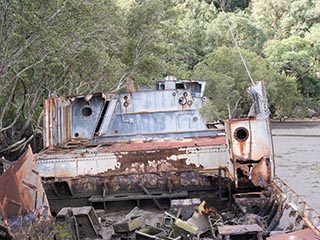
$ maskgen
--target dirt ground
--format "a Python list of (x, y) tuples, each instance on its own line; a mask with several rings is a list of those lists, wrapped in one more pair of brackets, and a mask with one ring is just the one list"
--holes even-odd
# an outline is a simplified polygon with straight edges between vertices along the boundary
[(272, 128), (276, 166), (276, 174), (281, 178), (304, 200), (313, 208), (318, 212), (320, 212), (320, 135), (320, 122), (318, 121), (301, 122), (295, 121), (296, 122), (276, 123), (272, 123)]

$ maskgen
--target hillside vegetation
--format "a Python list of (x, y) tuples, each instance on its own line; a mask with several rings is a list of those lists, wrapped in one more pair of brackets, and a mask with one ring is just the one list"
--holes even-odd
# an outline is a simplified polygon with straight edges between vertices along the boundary
[[(319, 114), (320, 107), (320, 0), (225, 0), (221, 2), (217, 0), (69, 0), (5, 0), (0, 2), (0, 156), (4, 154), (8, 158), (15, 158), (30, 142), (35, 150), (41, 148), (42, 116), (42, 107), (43, 99), (50, 96), (76, 95), (85, 93), (114, 91), (117, 87), (119, 80), (125, 76), (133, 78), (136, 85), (149, 84), (154, 80), (170, 75), (185, 79), (193, 78), (206, 80), (208, 84), (206, 95), (212, 98), (211, 104), (204, 111), (213, 119), (222, 119), (230, 114), (235, 117), (247, 112), (250, 106), (248, 102), (249, 97), (245, 91), (250, 82), (227, 25), (231, 27), (254, 81), (262, 80), (266, 81), (270, 108), (273, 116), (302, 117)], [(227, 14), (221, 11), (221, 5)]]

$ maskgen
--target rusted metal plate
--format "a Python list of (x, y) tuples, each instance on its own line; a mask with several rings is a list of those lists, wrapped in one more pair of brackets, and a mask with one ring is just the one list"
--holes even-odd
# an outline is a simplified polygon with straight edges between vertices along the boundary
[(265, 209), (269, 200), (262, 192), (251, 192), (249, 193), (241, 193), (233, 194), (233, 197), (237, 206), (241, 209), (244, 214), (261, 214)]
[(125, 221), (114, 224), (113, 227), (114, 231), (118, 233), (123, 232), (129, 232), (140, 228), (144, 225), (145, 221), (144, 217), (142, 216), (133, 216), (129, 219), (126, 219)]
[(68, 99), (62, 98), (49, 98), (44, 101), (44, 106), (43, 129), (43, 139), (44, 147), (52, 147), (55, 145), (63, 144), (71, 140), (70, 131), (70, 123), (69, 125), (70, 117), (70, 104)]
[(33, 158), (32, 149), (29, 147), (27, 151), (15, 162), (8, 168), (0, 178), (0, 184), (1, 188), (0, 195), (0, 212), (6, 226), (8, 227), (9, 231), (14, 238), (21, 239), (27, 234), (39, 225), (43, 225), (45, 228), (49, 228), (51, 224), (51, 215), (46, 195), (42, 186), (41, 179)]
[(302, 230), (296, 231), (289, 233), (272, 236), (267, 238), (267, 240), (318, 240), (319, 238), (320, 237), (315, 235), (315, 234), (312, 230), (308, 229), (304, 229)]
[[(140, 229), (135, 231), (136, 234), (135, 239), (138, 240), (155, 239), (174, 239), (172, 238), (165, 238), (167, 234), (166, 233), (165, 229), (163, 229), (156, 227), (148, 226), (144, 228), (142, 228)], [(180, 237), (178, 238), (174, 238), (178, 240), (182, 238)]]
[(2, 187), (0, 193), (0, 203), (3, 210), (1, 213), (4, 219), (7, 220), (11, 217), (17, 215), (22, 215), (24, 211), (34, 211), (38, 209), (45, 208), (50, 208), (44, 191), (42, 185), (38, 170), (33, 159), (32, 149), (29, 147), (25, 154), (20, 157), (20, 159), (13, 163), (8, 169), (0, 178), (0, 184)]
[(228, 164), (227, 150), (224, 136), (214, 138), (210, 137), (182, 140), (176, 140), (157, 142), (124, 143), (115, 144), (111, 146), (100, 146), (91, 148), (47, 150), (36, 156), (40, 175), (45, 178), (46, 189), (52, 188), (51, 192), (58, 192), (63, 188), (67, 187), (72, 195), (97, 194), (101, 194), (106, 188), (106, 192), (111, 193), (130, 191), (136, 191), (140, 184), (144, 184), (147, 188), (163, 190), (177, 187), (200, 186), (208, 186), (210, 183), (208, 175), (218, 174), (216, 170)]
[(226, 128), (229, 133), (231, 151), (233, 152), (234, 159), (237, 159), (239, 161), (253, 160), (257, 161), (264, 157), (270, 157), (272, 154), (272, 150), (271, 133), (268, 119), (255, 119), (247, 118), (249, 119), (231, 120), (226, 120)]
[[(219, 233), (220, 234), (223, 236), (232, 235), (244, 235), (248, 233), (262, 233), (263, 230), (262, 229), (259, 225), (255, 224), (250, 224), (252, 225), (234, 225), (220, 226), (218, 227)], [(260, 239), (262, 240), (262, 238)]]
[(226, 121), (226, 128), (227, 132), (230, 156), (234, 171), (235, 175), (236, 185), (241, 178), (246, 179), (250, 179), (252, 183), (256, 186), (264, 187), (271, 184), (274, 174), (274, 158), (272, 141), (270, 128), (268, 119), (242, 119), (244, 120)]
[(36, 156), (39, 172), (42, 177), (71, 177), (100, 174), (106, 175), (143, 173), (168, 172), (189, 170), (196, 169), (215, 169), (228, 164), (227, 152), (225, 142), (225, 138), (223, 136), (214, 138), (202, 138), (186, 140), (182, 141), (176, 140), (165, 142), (154, 142), (140, 143), (118, 144), (93, 148), (48, 150)]

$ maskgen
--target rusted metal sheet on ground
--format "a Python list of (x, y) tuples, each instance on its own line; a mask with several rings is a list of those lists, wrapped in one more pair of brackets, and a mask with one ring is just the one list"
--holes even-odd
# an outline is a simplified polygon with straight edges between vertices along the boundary
[(113, 226), (114, 232), (118, 233), (129, 232), (140, 228), (144, 226), (145, 222), (145, 219), (143, 215), (140, 215), (136, 213), (139, 209), (140, 208), (136, 207), (128, 213), (125, 217), (116, 223), (111, 226)]
[(46, 195), (42, 186), (41, 179), (33, 158), (32, 149), (29, 147), (27, 151), (15, 162), (8, 168), (0, 178), (1, 191), (0, 192), (0, 211), (3, 221), (14, 239), (24, 239), (25, 236), (29, 236), (33, 234), (40, 234), (52, 228), (51, 215)]

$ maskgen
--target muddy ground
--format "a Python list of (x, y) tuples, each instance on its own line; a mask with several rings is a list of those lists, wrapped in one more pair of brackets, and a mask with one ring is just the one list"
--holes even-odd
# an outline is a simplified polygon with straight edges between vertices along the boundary
[(320, 121), (314, 121), (310, 122), (296, 122), (276, 123), (272, 123), (272, 130), (276, 163), (276, 174), (281, 178), (304, 200), (313, 208), (320, 213)]

